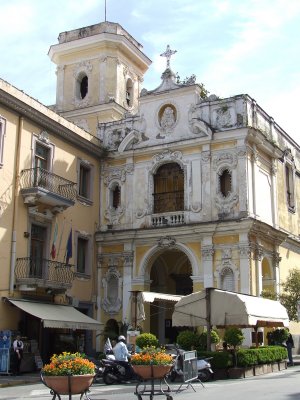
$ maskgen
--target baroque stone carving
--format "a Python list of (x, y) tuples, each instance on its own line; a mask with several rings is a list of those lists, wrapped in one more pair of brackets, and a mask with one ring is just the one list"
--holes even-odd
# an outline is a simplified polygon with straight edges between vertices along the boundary
[(126, 179), (127, 174), (132, 174), (134, 169), (134, 165), (132, 164), (127, 164), (122, 168), (114, 168), (110, 170), (107, 172), (107, 176), (104, 179), (104, 183), (107, 187), (109, 185), (112, 180), (118, 180), (123, 183), (127, 180)]
[(108, 207), (107, 211), (106, 209), (104, 215), (105, 219), (109, 221), (109, 223), (113, 225), (118, 224), (120, 219), (123, 215), (125, 210), (124, 207), (118, 207), (116, 208), (112, 207)]
[(174, 160), (172, 161), (181, 160), (182, 158), (182, 153), (179, 151), (171, 152), (170, 150), (166, 150), (162, 152), (157, 154), (152, 157), (152, 164), (156, 164), (158, 162), (165, 160)]
[(233, 108), (226, 105), (215, 110), (214, 114), (215, 124), (217, 128), (229, 128), (235, 126), (236, 122)]
[(38, 140), (48, 145), (50, 142), (50, 140), (49, 135), (47, 131), (41, 131), (39, 135), (38, 136)]
[(217, 154), (214, 154), (213, 157), (213, 162), (212, 160), (213, 167), (214, 171), (215, 170), (218, 168), (225, 166), (230, 166), (231, 168), (235, 168), (237, 165), (237, 155), (231, 152), (221, 152)]
[(160, 119), (160, 126), (162, 131), (167, 134), (173, 131), (173, 127), (174, 127), (176, 121), (174, 111), (172, 107), (171, 106), (167, 106), (164, 110)]
[(212, 131), (210, 128), (207, 123), (202, 120), (201, 119), (201, 110), (195, 105), (191, 105), (188, 114), (188, 119), (190, 130), (195, 134), (196, 134), (201, 137), (211, 137), (212, 133)]
[(202, 258), (203, 260), (207, 261), (211, 261), (213, 259), (214, 251), (214, 247), (211, 245), (206, 245), (208, 246), (203, 246), (201, 250)]
[(215, 200), (216, 207), (218, 208), (219, 212), (219, 214), (226, 215), (230, 213), (230, 212), (233, 208), (238, 202), (239, 198), (238, 194), (234, 193), (229, 193), (225, 198), (221, 193), (217, 193)]
[(111, 315), (118, 313), (122, 305), (121, 296), (122, 280), (121, 276), (119, 272), (115, 266), (110, 266), (105, 276), (102, 280), (102, 284), (104, 289), (104, 297), (102, 303), (102, 307), (104, 311)]
[(176, 239), (175, 239), (170, 236), (164, 236), (166, 237), (161, 237), (158, 241), (158, 247), (165, 248), (169, 248), (175, 246), (176, 242)]

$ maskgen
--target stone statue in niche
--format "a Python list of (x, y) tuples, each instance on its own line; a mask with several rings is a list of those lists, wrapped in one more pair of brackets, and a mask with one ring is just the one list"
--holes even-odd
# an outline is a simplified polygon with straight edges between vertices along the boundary
[(164, 110), (160, 121), (160, 125), (163, 131), (165, 132), (169, 132), (174, 127), (175, 123), (176, 122), (173, 108), (169, 106), (167, 106)]

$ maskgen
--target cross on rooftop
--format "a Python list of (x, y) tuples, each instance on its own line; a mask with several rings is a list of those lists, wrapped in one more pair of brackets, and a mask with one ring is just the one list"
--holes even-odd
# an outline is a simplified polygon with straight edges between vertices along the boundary
[(166, 57), (167, 61), (167, 69), (170, 68), (170, 60), (171, 56), (177, 52), (177, 50), (171, 50), (169, 45), (167, 45), (166, 51), (164, 53), (160, 54), (160, 56), (165, 57)]

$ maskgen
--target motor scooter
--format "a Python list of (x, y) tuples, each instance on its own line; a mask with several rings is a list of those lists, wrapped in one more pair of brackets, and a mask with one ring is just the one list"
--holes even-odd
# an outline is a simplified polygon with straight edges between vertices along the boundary
[(106, 385), (110, 385), (115, 383), (119, 383), (130, 382), (135, 381), (136, 382), (140, 380), (139, 376), (135, 374), (129, 362), (127, 368), (124, 366), (124, 362), (115, 360), (114, 356), (108, 355), (109, 358), (102, 359), (103, 371), (102, 375), (103, 381)]

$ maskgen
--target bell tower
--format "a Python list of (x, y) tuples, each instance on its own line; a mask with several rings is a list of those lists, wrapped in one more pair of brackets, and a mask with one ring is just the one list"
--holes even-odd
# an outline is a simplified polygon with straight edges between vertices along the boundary
[(50, 58), (57, 66), (57, 82), (55, 111), (96, 136), (97, 122), (106, 122), (121, 119), (126, 112), (136, 113), (138, 105), (138, 99), (144, 75), (152, 61), (142, 52), (142, 46), (125, 30), (119, 24), (106, 21), (95, 25), (60, 33), (57, 44), (51, 46), (48, 54)]

